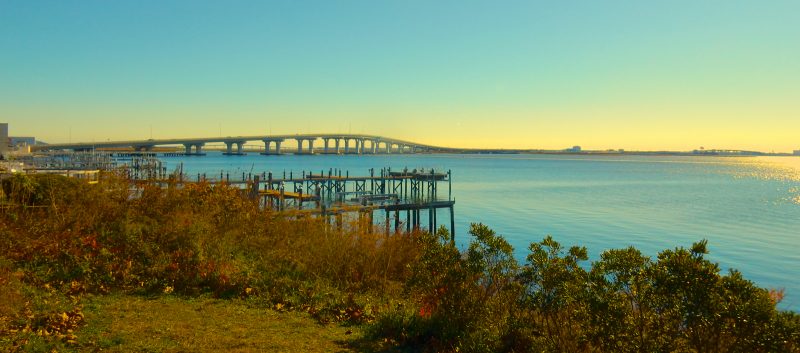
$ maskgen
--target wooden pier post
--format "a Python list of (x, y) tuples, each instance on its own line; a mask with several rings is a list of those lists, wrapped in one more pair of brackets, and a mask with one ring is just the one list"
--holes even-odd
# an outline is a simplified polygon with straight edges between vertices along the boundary
[(257, 200), (259, 195), (259, 190), (260, 184), (259, 177), (260, 176), (256, 175), (253, 180), (253, 185), (252, 183), (250, 194), (250, 198), (254, 200)]
[(428, 209), (429, 212), (428, 219), (429, 226), (428, 224), (429, 231), (431, 234), (435, 234), (435, 231), (433, 221), (433, 209), (434, 208), (430, 207)]
[(385, 232), (387, 235), (390, 234), (390, 211), (387, 209), (385, 209)]
[(437, 210), (436, 208), (432, 208), (433, 222), (433, 226), (435, 230), (437, 226)]
[(281, 181), (280, 186), (279, 208), (280, 211), (283, 211), (285, 208), (285, 185), (283, 181)]
[(454, 213), (454, 209), (452, 205), (449, 207), (450, 215), (450, 223), (451, 229), (450, 233), (451, 237), (451, 242), (454, 243), (455, 233)]

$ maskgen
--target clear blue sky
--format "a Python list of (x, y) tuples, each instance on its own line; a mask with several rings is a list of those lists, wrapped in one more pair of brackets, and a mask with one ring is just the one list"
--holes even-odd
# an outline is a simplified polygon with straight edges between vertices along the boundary
[(34, 135), (47, 142), (92, 141), (151, 137), (159, 138), (273, 133), (352, 132), (371, 133), (435, 144), (470, 147), (561, 148), (578, 144), (586, 148), (662, 149), (731, 148), (788, 151), (800, 147), (800, 1), (280, 1), (0, 1), (0, 121), (10, 123), (11, 135)]

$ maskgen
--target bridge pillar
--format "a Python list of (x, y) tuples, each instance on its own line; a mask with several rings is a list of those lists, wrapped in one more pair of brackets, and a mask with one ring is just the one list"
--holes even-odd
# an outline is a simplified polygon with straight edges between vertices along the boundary
[(339, 154), (340, 152), (340, 140), (339, 138), (336, 138), (334, 139), (335, 143), (335, 150), (336, 154)]
[[(261, 154), (268, 155), (277, 154), (278, 156), (281, 152), (280, 151), (280, 146), (283, 139), (265, 139), (261, 141), (263, 141), (265, 145), (265, 152)], [(273, 153), (271, 150), (271, 145), (274, 141), (275, 145), (275, 150)]]
[(349, 143), (350, 139), (349, 138), (345, 138), (343, 139), (344, 143), (344, 153), (347, 154), (349, 153)]
[(326, 155), (329, 151), (329, 138), (323, 138), (324, 146), (324, 152)]
[(377, 154), (377, 149), (379, 141), (377, 140), (372, 140), (371, 149), (371, 153), (373, 154)]
[(200, 155), (204, 154), (202, 149), (204, 145), (204, 143), (186, 143), (184, 144), (185, 150), (185, 154), (188, 155)]
[(308, 139), (308, 152), (309, 154), (313, 154), (314, 152), (314, 148), (313, 143), (314, 145), (314, 139)]
[(387, 154), (391, 154), (391, 148), (392, 144), (390, 142), (386, 141), (384, 142), (385, 148), (385, 153)]
[(359, 154), (363, 154), (364, 146), (364, 139), (356, 139), (356, 153)]
[[(243, 155), (243, 147), (246, 142), (247, 141), (223, 141), (226, 145), (226, 152), (222, 153), (225, 155)], [(236, 151), (232, 150), (234, 145), (236, 146)]]
[(302, 154), (303, 146), (303, 139), (299, 139), (298, 137), (297, 141), (298, 145), (297, 150), (297, 154)]

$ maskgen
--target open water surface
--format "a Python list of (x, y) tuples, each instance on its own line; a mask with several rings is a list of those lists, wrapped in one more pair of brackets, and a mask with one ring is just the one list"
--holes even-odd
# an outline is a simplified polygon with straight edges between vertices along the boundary
[[(524, 261), (529, 243), (538, 241), (549, 234), (565, 246), (579, 245), (588, 247), (591, 260), (597, 259), (603, 250), (634, 246), (653, 258), (661, 250), (680, 246), (687, 247), (700, 239), (709, 239), (710, 260), (718, 262), (723, 270), (735, 268), (762, 287), (786, 289), (786, 296), (780, 308), (800, 311), (800, 161), (800, 157), (725, 157), (602, 155), (364, 155), (264, 156), (253, 153), (246, 156), (227, 156), (211, 151), (206, 157), (164, 157), (170, 170), (182, 163), (186, 174), (208, 173), (209, 177), (224, 170), (240, 176), (242, 172), (272, 172), (277, 176), (286, 171), (313, 171), (317, 173), (334, 167), (349, 171), (351, 175), (368, 175), (370, 168), (434, 168), (453, 172), (452, 192), (456, 202), (456, 240), (464, 248), (469, 240), (468, 229), (471, 222), (482, 222), (506, 238), (515, 248), (518, 259)], [(440, 186), (440, 195), (447, 189)], [(438, 219), (447, 219), (443, 212)]]

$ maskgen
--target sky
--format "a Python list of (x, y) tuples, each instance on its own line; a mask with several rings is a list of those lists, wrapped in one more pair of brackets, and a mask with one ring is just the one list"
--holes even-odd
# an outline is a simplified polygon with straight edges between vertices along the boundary
[(11, 136), (33, 136), (50, 143), (136, 139), (310, 133), (366, 133), (449, 147), (502, 148), (563, 148), (580, 144), (584, 149), (689, 150), (701, 147), (786, 152), (800, 148), (800, 1), (675, 0), (671, 1), (537, 1), (403, 0), (367, 1), (335, 0), (281, 1), (145, 1), (70, 1), (0, 0), (0, 122), (8, 122)]

